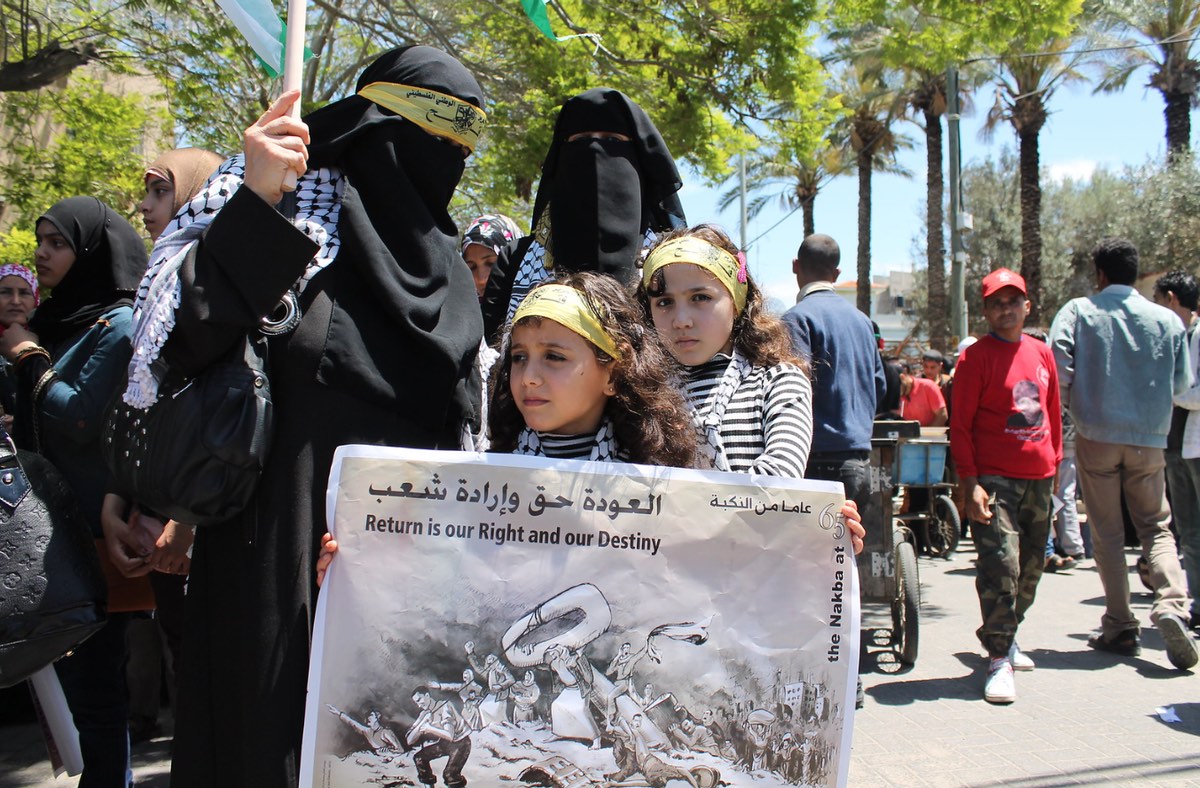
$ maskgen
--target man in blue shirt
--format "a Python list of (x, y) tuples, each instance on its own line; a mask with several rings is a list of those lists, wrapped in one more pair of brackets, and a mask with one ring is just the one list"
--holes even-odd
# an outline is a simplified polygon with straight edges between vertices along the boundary
[(835, 291), (833, 284), (839, 275), (840, 251), (835, 239), (819, 233), (805, 238), (792, 265), (800, 290), (798, 303), (782, 316), (798, 355), (811, 361), (814, 391), (812, 446), (805, 477), (843, 482), (847, 498), (856, 501), (860, 511), (865, 511), (870, 493), (869, 457), (876, 404), (885, 396), (886, 380), (871, 321)]
[(1122, 491), (1148, 563), (1155, 596), (1150, 616), (1162, 636), (1170, 662), (1183, 671), (1197, 664), (1199, 653), (1185, 626), (1189, 604), (1186, 584), (1170, 529), (1171, 513), (1165, 496), (1164, 455), (1171, 418), (1172, 398), (1191, 386), (1191, 372), (1182, 323), (1173, 313), (1141, 296), (1133, 286), (1138, 277), (1138, 252), (1129, 240), (1110, 238), (1099, 242), (1092, 253), (1099, 293), (1071, 300), (1062, 308), (1051, 327), (1050, 342), (1058, 369), (1061, 397), (1077, 427), (1076, 458), (1078, 475), (1093, 535), (1095, 559), (1105, 593), (1105, 608), (1100, 630), (1087, 641), (1092, 648), (1131, 657), (1140, 654), (1139, 625), (1131, 607), (1120, 498)]

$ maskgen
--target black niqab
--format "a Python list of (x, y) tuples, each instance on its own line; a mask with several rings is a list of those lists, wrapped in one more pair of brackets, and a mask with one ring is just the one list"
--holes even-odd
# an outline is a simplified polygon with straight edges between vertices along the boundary
[[(547, 153), (533, 213), (534, 228), (549, 206), (552, 250), (556, 267), (565, 271), (592, 270), (612, 274), (625, 281), (629, 281), (647, 229), (662, 232), (684, 224), (684, 212), (676, 194), (683, 183), (664, 140), (645, 112), (634, 102), (616, 89), (598, 87), (567, 100), (559, 112), (552, 143)], [(629, 142), (613, 139), (588, 139), (568, 142), (569, 136), (585, 132), (614, 132), (630, 138)]]
[[(310, 128), (309, 167), (334, 166), (347, 174), (340, 231), (344, 261), (358, 267), (357, 283), (330, 291), (334, 302), (329, 334), (318, 375), (325, 384), (355, 388), (368, 398), (386, 404), (405, 400), (401, 392), (419, 371), (425, 391), (447, 390), (460, 381), (453, 401), (462, 415), (474, 419), (478, 405), (478, 382), (460, 383), (469, 378), (483, 331), (473, 281), (458, 250), (458, 231), (447, 209), (465, 166), (461, 150), (386, 109), (355, 94), (315, 112), (305, 118)], [(386, 52), (361, 74), (358, 89), (377, 81), (420, 87), (451, 95), (482, 108), (482, 92), (473, 76), (456, 60), (442, 51), (419, 45)], [(446, 407), (448, 403), (425, 400), (429, 407)]]
[(136, 230), (110, 207), (96, 198), (80, 196), (61, 200), (38, 218), (38, 222), (47, 221), (61, 233), (75, 253), (75, 261), (48, 298), (34, 312), (29, 325), (41, 342), (51, 345), (70, 337), (94, 324), (101, 315), (120, 304), (132, 305), (132, 297), (147, 266), (148, 258), (144, 242)]

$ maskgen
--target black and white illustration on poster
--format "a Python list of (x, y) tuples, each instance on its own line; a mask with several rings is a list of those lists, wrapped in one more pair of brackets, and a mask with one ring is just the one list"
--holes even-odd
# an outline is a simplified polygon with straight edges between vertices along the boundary
[(301, 785), (334, 788), (371, 784), (389, 786), (750, 786), (845, 785), (858, 654), (858, 593), (850, 538), (838, 513), (843, 499), (840, 485), (737, 474), (523, 457), (351, 446), (338, 449), (329, 486), (329, 522), (340, 547), (320, 594), (310, 674)]

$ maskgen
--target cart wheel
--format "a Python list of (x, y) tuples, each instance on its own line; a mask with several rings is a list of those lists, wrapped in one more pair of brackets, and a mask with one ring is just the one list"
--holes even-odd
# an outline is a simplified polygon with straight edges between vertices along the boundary
[(940, 495), (935, 498), (933, 506), (933, 517), (928, 529), (929, 543), (929, 549), (931, 556), (949, 559), (958, 547), (961, 530), (961, 521), (956, 507), (951, 498), (945, 495)]
[(894, 549), (895, 567), (896, 595), (892, 602), (893, 636), (892, 643), (901, 662), (906, 665), (914, 665), (918, 654), (918, 638), (920, 591), (916, 554), (912, 544), (906, 541), (900, 541)]

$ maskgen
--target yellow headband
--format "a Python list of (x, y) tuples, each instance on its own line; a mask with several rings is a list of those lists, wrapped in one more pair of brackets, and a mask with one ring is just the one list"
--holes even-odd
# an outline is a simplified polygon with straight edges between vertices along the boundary
[(714, 275), (732, 295), (738, 315), (742, 312), (746, 304), (748, 291), (746, 270), (744, 263), (726, 251), (698, 237), (692, 236), (682, 236), (663, 243), (653, 249), (644, 263), (642, 276), (644, 286), (649, 287), (655, 274), (666, 265), (681, 263), (697, 265)]
[(621, 359), (614, 340), (604, 330), (597, 316), (580, 292), (568, 286), (552, 284), (536, 288), (528, 294), (517, 309), (512, 320), (514, 325), (525, 317), (536, 316), (547, 318), (562, 325), (590, 342), (614, 359)]
[(407, 119), (432, 134), (450, 139), (465, 146), (473, 152), (480, 136), (486, 119), (486, 114), (480, 109), (469, 103), (452, 96), (428, 89), (383, 82), (374, 82), (365, 87), (357, 94)]

